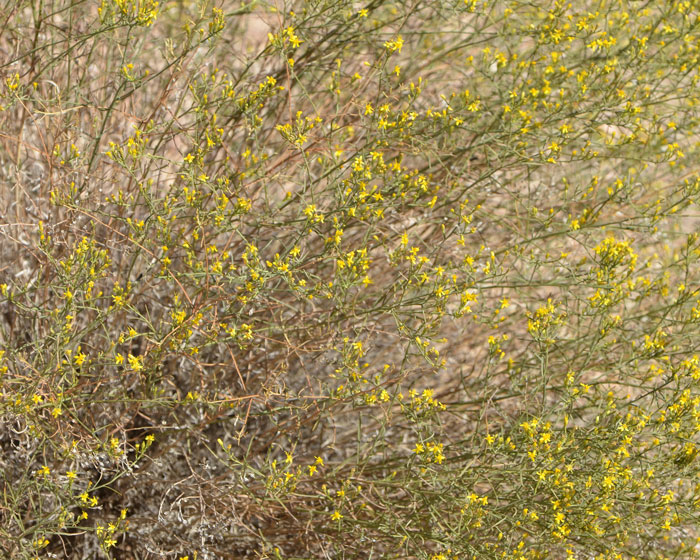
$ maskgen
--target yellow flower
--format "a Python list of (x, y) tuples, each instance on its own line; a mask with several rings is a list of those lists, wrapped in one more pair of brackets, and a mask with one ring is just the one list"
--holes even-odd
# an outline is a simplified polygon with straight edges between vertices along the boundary
[(81, 366), (84, 362), (86, 358), (85, 354), (81, 352), (80, 352), (75, 355), (74, 359), (75, 363), (77, 366)]
[(400, 54), (403, 44), (403, 39), (399, 34), (395, 39), (388, 41), (384, 43), (385, 48), (391, 53), (398, 51)]
[(137, 372), (143, 369), (143, 360), (142, 356), (136, 357), (129, 353), (128, 358), (129, 364), (133, 371)]

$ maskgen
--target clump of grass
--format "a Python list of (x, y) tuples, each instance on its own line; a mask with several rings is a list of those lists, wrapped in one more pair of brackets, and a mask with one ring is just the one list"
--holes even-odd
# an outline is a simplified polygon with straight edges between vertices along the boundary
[(0, 474), (0, 552), (7, 558), (422, 558), (426, 559), (693, 558), (698, 548), (700, 409), (700, 321), (697, 142), (700, 21), (694, 3), (463, 1), (346, 3), (337, 0), (232, 2), (125, 0), (32, 2), (19, 0), (8, 6), (0, 35), (0, 142), (2, 265), (0, 272)]

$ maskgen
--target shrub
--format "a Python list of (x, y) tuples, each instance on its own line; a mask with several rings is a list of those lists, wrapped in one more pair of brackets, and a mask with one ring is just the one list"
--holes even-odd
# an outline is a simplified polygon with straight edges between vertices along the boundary
[(1, 485), (0, 549), (6, 558), (423, 558), (428, 559), (695, 558), (699, 536), (700, 318), (697, 143), (700, 19), (695, 2), (538, 2), (482, 0), (233, 2), (129, 0), (16, 2), (6, 5), (0, 37), (0, 139), (3, 268), (0, 272)]

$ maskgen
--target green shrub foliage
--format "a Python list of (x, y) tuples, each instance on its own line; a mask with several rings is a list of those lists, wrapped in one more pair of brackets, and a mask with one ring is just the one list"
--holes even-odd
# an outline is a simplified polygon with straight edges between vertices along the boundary
[(431, 559), (683, 559), (696, 557), (700, 506), (700, 242), (697, 231), (700, 7), (697, 1), (344, 0), (14, 0), (0, 10), (0, 557), (11, 559)]

